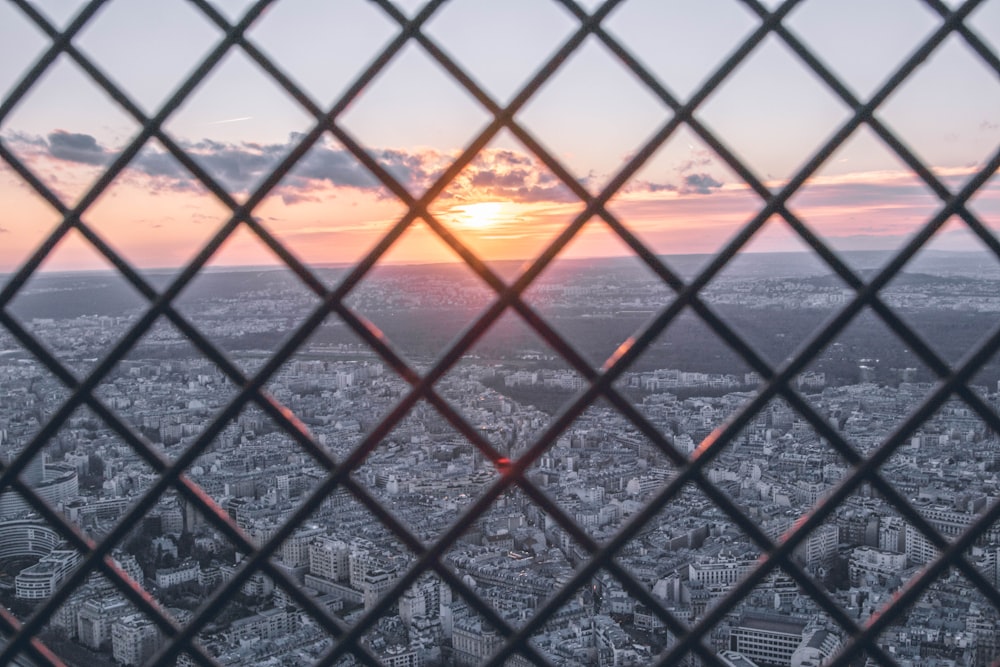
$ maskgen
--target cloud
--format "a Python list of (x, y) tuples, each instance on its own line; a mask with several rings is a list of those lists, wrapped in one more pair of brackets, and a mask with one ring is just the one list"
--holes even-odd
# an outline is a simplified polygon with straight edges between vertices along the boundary
[(31, 135), (15, 130), (5, 132), (5, 134), (2, 138), (7, 142), (13, 145), (17, 145), (23, 147), (31, 147), (37, 149), (44, 149), (46, 152), (48, 148), (48, 143), (45, 138), (35, 135)]
[(531, 167), (534, 163), (531, 157), (508, 150), (497, 150), (492, 153), (492, 161), (495, 163), (508, 165), (512, 167), (518, 166)]
[(692, 157), (677, 166), (676, 171), (682, 174), (690, 171), (698, 167), (704, 167), (711, 166), (714, 162), (712, 154), (705, 150), (698, 150), (692, 149)]
[(280, 145), (264, 145), (249, 143), (237, 144), (222, 144), (210, 141), (203, 141), (184, 148), (214, 178), (230, 191), (245, 192), (261, 179), (274, 165), (280, 155)]
[(358, 163), (352, 155), (345, 150), (338, 150), (323, 146), (315, 146), (296, 166), (292, 172), (293, 179), (298, 179), (304, 184), (310, 181), (322, 181), (334, 186), (351, 187), (366, 190), (374, 189), (379, 187), (379, 183), (375, 177)]
[(148, 176), (157, 177), (167, 177), (175, 179), (185, 179), (190, 177), (187, 171), (168, 153), (147, 148), (141, 151), (130, 167), (136, 169)]
[[(441, 194), (440, 200), (452, 203), (485, 199), (518, 203), (577, 203), (572, 190), (528, 152), (503, 149), (483, 149)], [(288, 206), (321, 201), (330, 195), (329, 189), (347, 188), (383, 198), (392, 196), (387, 188), (347, 150), (331, 141), (319, 141), (306, 153), (272, 192)], [(294, 133), (284, 142), (221, 142), (210, 139), (177, 142), (181, 148), (227, 191), (244, 194), (261, 183), (302, 138)], [(116, 148), (104, 146), (94, 135), (56, 130), (44, 138), (9, 132), (3, 138), (18, 145), (21, 153), (37, 158), (94, 166), (106, 165), (116, 154)], [(430, 149), (381, 148), (370, 151), (371, 158), (411, 193), (428, 188), (450, 165), (456, 154)], [(150, 179), (142, 185), (150, 192), (188, 192), (202, 189), (195, 177), (167, 151), (155, 144), (145, 146), (126, 169), (129, 174)], [(677, 182), (634, 182), (626, 188), (628, 192), (673, 193), (680, 195), (703, 195), (715, 193), (723, 184), (709, 173), (679, 173)], [(684, 163), (683, 170), (703, 167), (707, 159), (697, 155)]]
[(106, 164), (112, 158), (112, 153), (98, 143), (94, 136), (80, 133), (71, 133), (61, 130), (56, 130), (48, 135), (48, 152), (54, 158), (66, 161), (98, 166)]
[(625, 190), (629, 192), (647, 192), (651, 193), (666, 192), (675, 192), (679, 189), (676, 185), (668, 183), (656, 183), (648, 181), (640, 181), (630, 184)]
[[(210, 176), (231, 192), (246, 192), (265, 179), (299, 140), (293, 135), (287, 143), (223, 143), (206, 139), (196, 142), (182, 142), (181, 146)], [(348, 151), (318, 142), (285, 176), (279, 188), (281, 197), (289, 204), (315, 200), (311, 192), (326, 187), (348, 188), (384, 194), (386, 190), (379, 180), (356, 160)], [(160, 186), (176, 190), (185, 190), (194, 187), (195, 179), (168, 152), (146, 147), (129, 167), (140, 174), (161, 179)], [(426, 155), (388, 149), (375, 152), (374, 159), (395, 178), (408, 187), (429, 177)]]
[(566, 203), (579, 201), (568, 186), (541, 164), (539, 160), (527, 153), (520, 153), (504, 149), (485, 149), (461, 172), (443, 193), (442, 199), (465, 201), (491, 200), (518, 203)]
[[(878, 208), (925, 207), (929, 210), (940, 205), (940, 200), (916, 175), (908, 171), (877, 171), (873, 172), (855, 172), (841, 175), (813, 177), (791, 198), (792, 207), (801, 207), (843, 209), (850, 208)], [(939, 174), (948, 179), (953, 174)], [(962, 174), (968, 174), (972, 170), (964, 170)]]
[[(407, 186), (426, 185), (440, 174), (440, 163), (443, 156), (438, 151), (427, 150), (412, 152), (394, 149), (383, 149), (375, 152), (376, 160), (398, 181)], [(348, 155), (350, 160), (355, 160), (347, 151), (341, 150), (343, 154)]]
[[(487, 149), (480, 152), (443, 193), (441, 198), (462, 201), (488, 198), (518, 202), (541, 202), (564, 203), (576, 200), (570, 189), (528, 153), (501, 149)], [(346, 188), (369, 193), (381, 198), (390, 196), (389, 190), (347, 150), (336, 144), (321, 141), (315, 144), (284, 177), (274, 193), (288, 205), (319, 201), (321, 191), (331, 188)], [(181, 148), (203, 169), (224, 188), (233, 193), (245, 193), (264, 180), (302, 138), (293, 133), (285, 143), (197, 141), (177, 141)], [(3, 139), (18, 147), (18, 153), (31, 158), (97, 166), (106, 165), (114, 156), (116, 151), (105, 146), (93, 135), (56, 130), (44, 138), (15, 132), (4, 132)], [(370, 151), (372, 157), (387, 173), (412, 192), (427, 188), (444, 173), (455, 157), (454, 153), (425, 149), (380, 148)], [(183, 192), (201, 189), (197, 179), (165, 149), (154, 144), (143, 147), (128, 166), (127, 173), (152, 179), (144, 185), (151, 192)]]
[(678, 191), (681, 194), (694, 194), (707, 195), (722, 187), (722, 183), (706, 173), (693, 173), (684, 176), (682, 185)]
[(529, 179), (531, 174), (526, 170), (521, 168), (517, 168), (504, 173), (499, 172), (491, 169), (486, 169), (473, 173), (470, 179), (471, 184), (478, 187), (489, 188), (515, 188), (522, 187)]
[(624, 187), (624, 193), (642, 193), (651, 194), (673, 192), (679, 196), (690, 195), (708, 195), (716, 193), (724, 186), (723, 182), (708, 171), (717, 171), (716, 158), (714, 152), (689, 146), (688, 155), (678, 161), (669, 158), (669, 164), (657, 166), (655, 159), (646, 169), (657, 169), (661, 174), (666, 173), (656, 180), (634, 180)]
[(312, 195), (302, 194), (293, 189), (286, 187), (279, 187), (272, 193), (279, 196), (286, 206), (290, 206), (301, 203), (315, 203), (321, 201), (320, 198)]

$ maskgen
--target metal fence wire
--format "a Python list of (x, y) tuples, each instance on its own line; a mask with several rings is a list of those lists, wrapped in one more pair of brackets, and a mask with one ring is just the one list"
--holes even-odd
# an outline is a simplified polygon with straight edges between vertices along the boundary
[[(942, 536), (881, 473), (880, 466), (953, 395), (965, 401), (991, 430), (1000, 433), (1000, 418), (967, 383), (1000, 346), (1000, 326), (955, 366), (946, 362), (880, 298), (879, 292), (951, 216), (957, 216), (1000, 259), (1000, 243), (965, 204), (1000, 167), (1000, 151), (957, 191), (950, 189), (873, 113), (948, 36), (958, 35), (997, 77), (1000, 60), (963, 22), (982, 2), (970, 0), (952, 7), (939, 0), (923, 0), (941, 23), (866, 102), (861, 100), (781, 22), (800, 1), (788, 0), (772, 11), (756, 0), (742, 0), (761, 22), (685, 103), (680, 102), (601, 23), (623, 0), (608, 0), (590, 14), (572, 0), (558, 0), (578, 21), (577, 28), (506, 105), (498, 104), (421, 29), (447, 0), (432, 0), (410, 19), (389, 0), (372, 0), (401, 30), (329, 109), (318, 105), (244, 35), (271, 3), (259, 0), (233, 25), (207, 0), (188, 1), (226, 35), (154, 115), (149, 116), (72, 42), (108, 0), (92, 0), (60, 31), (28, 0), (8, 0), (48, 36), (52, 43), (0, 104), (1, 123), (63, 53), (77, 63), (108, 96), (141, 125), (141, 130), (74, 207), (68, 206), (0, 140), (0, 156), (63, 219), (0, 292), (0, 323), (71, 391), (21, 454), (1, 469), (0, 489), (17, 491), (84, 558), (65, 582), (23, 622), (0, 608), (5, 643), (0, 650), (0, 665), (24, 656), (40, 664), (63, 664), (37, 636), (57, 609), (92, 572), (100, 572), (167, 637), (150, 664), (171, 665), (182, 653), (203, 666), (217, 663), (196, 637), (256, 571), (265, 573), (336, 640), (319, 662), (327, 666), (349, 656), (364, 664), (380, 664), (362, 637), (423, 573), (435, 573), (502, 635), (503, 641), (486, 664), (501, 665), (516, 656), (536, 664), (550, 664), (529, 638), (600, 569), (619, 579), (628, 593), (654, 613), (677, 639), (657, 663), (672, 666), (691, 654), (707, 664), (722, 664), (706, 641), (710, 632), (768, 574), (781, 568), (849, 638), (831, 664), (841, 666), (867, 659), (886, 665), (898, 664), (876, 641), (946, 571), (955, 568), (999, 610), (1000, 592), (963, 555), (1000, 516), (1000, 503), (993, 503), (953, 541)], [(684, 126), (696, 133), (760, 197), (761, 209), (695, 278), (686, 283), (608, 211), (607, 202), (667, 139)], [(590, 35), (600, 41), (674, 114), (595, 197), (514, 117)], [(788, 182), (773, 191), (692, 114), (768, 36), (776, 36), (851, 110), (852, 114)], [(866, 124), (940, 200), (940, 208), (884, 268), (865, 281), (786, 207), (789, 199), (857, 128)], [(431, 203), (504, 127), (528, 148), (584, 203), (584, 209), (527, 269), (508, 285), (428, 210)], [(490, 122), (422, 196), (415, 197), (344, 129), (338, 118), (401, 49), (414, 42), (493, 116)], [(331, 290), (255, 219), (255, 208), (327, 131), (406, 206), (406, 213)], [(162, 129), (164, 124), (230, 50), (242, 50), (314, 119), (311, 129), (242, 204)], [(700, 292), (774, 215), (780, 216), (854, 292), (853, 297), (786, 361), (774, 367), (705, 304)], [(436, 390), (434, 385), (508, 309), (515, 311), (588, 382), (522, 457), (508, 463)], [(422, 374), (405, 361), (366, 320), (345, 305), (345, 299), (400, 236), (419, 218), (496, 292), (494, 301)], [(675, 298), (598, 369), (592, 365), (524, 300), (525, 290), (594, 215), (602, 219), (675, 294)], [(587, 407), (602, 398), (615, 407), (677, 467), (677, 475), (609, 541), (598, 543), (525, 475), (530, 466)], [(229, 209), (229, 219), (163, 290), (155, 288), (82, 219), (90, 207), (153, 138)], [(692, 310), (765, 380), (757, 394), (686, 457), (613, 386), (625, 370), (680, 313)], [(322, 302), (254, 375), (247, 375), (175, 308), (174, 301), (231, 234), (248, 229), (274, 252)], [(792, 381), (864, 308), (874, 312), (939, 378), (933, 390), (879, 446), (863, 456), (796, 391)], [(436, 540), (427, 546), (350, 476), (419, 400), (431, 404), (503, 474)], [(75, 229), (149, 301), (143, 315), (82, 380), (78, 378), (11, 315), (7, 308), (62, 238)], [(448, 548), (502, 493), (515, 487), (522, 490), (590, 554), (569, 580), (522, 625), (514, 627), (441, 562)], [(411, 387), (349, 457), (338, 461), (313, 439), (299, 419), (263, 388), (331, 312), (338, 316)], [(706, 465), (775, 397), (788, 402), (851, 466), (848, 473), (780, 539), (774, 540), (706, 476)], [(672, 613), (615, 558), (646, 523), (692, 483), (751, 538), (763, 553), (753, 570), (690, 627)], [(161, 316), (173, 324), (238, 387), (238, 393), (188, 449), (171, 461), (95, 395), (94, 390)], [(793, 550), (863, 483), (871, 486), (940, 551), (878, 611), (859, 624), (791, 557)], [(346, 489), (415, 555), (414, 561), (376, 604), (354, 624), (346, 624), (301, 590), (290, 575), (270, 560), (281, 543), (338, 488)], [(326, 478), (269, 540), (257, 546), (185, 471), (247, 404), (255, 404), (328, 471)], [(159, 477), (103, 540), (94, 541), (45, 502), (18, 476), (80, 406), (87, 406), (140, 455)], [(178, 493), (247, 556), (231, 580), (220, 586), (183, 625), (173, 618), (115, 563), (110, 552), (168, 489)]]

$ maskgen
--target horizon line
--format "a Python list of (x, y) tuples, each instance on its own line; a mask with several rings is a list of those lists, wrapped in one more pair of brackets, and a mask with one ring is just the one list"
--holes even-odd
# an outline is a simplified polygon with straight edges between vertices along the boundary
[[(290, 270), (291, 266), (279, 260), (268, 264), (229, 264), (205, 265), (198, 271), (255, 270)], [(388, 266), (403, 267), (469, 265), (461, 258), (441, 261), (378, 261), (372, 268)], [(40, 266), (30, 275), (86, 274), (114, 273), (117, 267), (109, 266), (104, 268), (50, 269)], [(813, 255), (818, 261), (819, 257), (810, 247), (792, 250), (775, 250), (757, 251), (748, 249), (742, 250), (728, 261), (733, 261), (744, 255)], [(602, 260), (641, 259), (636, 254), (622, 254), (580, 257), (554, 258), (553, 262), (572, 262)], [(968, 250), (923, 248), (920, 253), (948, 254), (955, 255), (990, 254), (987, 249), (972, 249)], [(336, 269), (354, 267), (359, 262), (312, 263), (301, 261), (302, 265), (312, 269)], [(175, 266), (143, 267), (131, 265), (133, 269), (146, 273), (172, 273), (185, 268), (187, 263)], [(849, 250), (835, 250), (837, 255), (882, 254), (891, 254), (898, 251), (890, 249), (853, 249)], [(655, 253), (656, 258), (690, 258), (715, 256), (719, 253), (708, 252), (704, 253)], [(517, 258), (490, 260), (479, 258), (488, 265), (534, 262), (536, 258)], [(9, 277), (19, 272), (20, 268), (10, 271), (0, 272), (0, 276)]]

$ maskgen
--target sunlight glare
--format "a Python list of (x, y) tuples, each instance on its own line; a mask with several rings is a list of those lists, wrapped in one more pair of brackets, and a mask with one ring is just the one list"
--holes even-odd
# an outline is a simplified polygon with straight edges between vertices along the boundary
[(471, 229), (487, 229), (493, 227), (502, 222), (510, 221), (516, 214), (506, 202), (486, 201), (460, 205), (451, 208), (448, 212), (448, 218), (455, 223), (463, 227)]

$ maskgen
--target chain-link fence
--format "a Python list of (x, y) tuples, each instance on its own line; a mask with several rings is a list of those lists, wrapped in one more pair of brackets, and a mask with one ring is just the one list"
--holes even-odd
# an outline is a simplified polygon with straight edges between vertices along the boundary
[[(560, 0), (579, 25), (506, 105), (499, 104), (422, 29), (447, 1), (432, 0), (410, 19), (388, 0), (374, 2), (400, 30), (329, 109), (319, 105), (244, 35), (271, 3), (259, 0), (233, 25), (207, 0), (189, 2), (226, 35), (152, 117), (73, 43), (107, 0), (92, 0), (61, 31), (27, 0), (9, 0), (52, 41), (0, 105), (1, 123), (61, 56), (71, 59), (142, 128), (77, 203), (70, 207), (1, 140), (1, 158), (63, 219), (0, 292), (0, 323), (70, 391), (25, 449), (2, 469), (0, 488), (14, 490), (83, 557), (80, 566), (24, 621), (0, 609), (5, 636), (0, 663), (9, 664), (20, 656), (41, 664), (62, 664), (37, 635), (91, 573), (100, 572), (167, 637), (150, 662), (169, 665), (182, 654), (201, 665), (216, 662), (196, 638), (256, 572), (265, 573), (335, 641), (319, 661), (329, 665), (349, 656), (364, 664), (380, 664), (362, 638), (423, 574), (433, 572), (503, 637), (487, 664), (503, 664), (513, 659), (550, 664), (529, 639), (598, 571), (610, 573), (677, 638), (657, 664), (677, 664), (690, 654), (709, 664), (722, 664), (707, 642), (710, 633), (744, 597), (776, 570), (783, 570), (848, 637), (832, 665), (898, 663), (876, 640), (948, 569), (958, 571), (998, 610), (1000, 591), (964, 555), (1000, 516), (1000, 503), (992, 503), (957, 537), (947, 540), (879, 469), (948, 399), (958, 396), (992, 430), (1000, 433), (1000, 418), (968, 382), (1000, 346), (1000, 328), (995, 327), (976, 349), (952, 366), (886, 304), (879, 293), (952, 216), (956, 216), (999, 258), (1000, 243), (966, 204), (1000, 167), (1000, 152), (994, 149), (981, 168), (956, 191), (952, 189), (873, 113), (949, 37), (958, 36), (979, 56), (993, 77), (1000, 76), (1000, 59), (964, 22), (982, 2), (970, 0), (953, 7), (939, 0), (924, 0), (941, 22), (867, 101), (861, 100), (781, 21), (801, 2), (790, 0), (771, 10), (756, 0), (742, 0), (760, 22), (686, 102), (681, 102), (601, 23), (623, 0), (609, 0), (589, 13), (572, 0)], [(588, 38), (600, 40), (673, 114), (595, 197), (516, 119), (517, 114)], [(608, 202), (682, 126), (702, 139), (760, 198), (760, 211), (688, 282), (677, 275), (609, 210)], [(767, 37), (780, 39), (852, 113), (788, 181), (775, 190), (762, 181), (694, 113)], [(884, 267), (864, 280), (787, 207), (789, 200), (856, 129), (868, 126), (940, 201), (938, 210)], [(506, 127), (582, 202), (583, 210), (513, 282), (506, 283), (430, 209), (460, 172)], [(260, 223), (254, 211), (326, 132), (334, 136), (407, 210), (378, 243), (332, 290)], [(414, 43), (490, 113), (488, 125), (417, 198), (339, 122), (344, 111), (403, 48)], [(791, 358), (774, 367), (704, 302), (702, 291), (773, 216), (780, 216), (854, 294)], [(165, 123), (231, 50), (242, 50), (312, 118), (312, 127), (245, 201), (240, 201), (163, 129)], [(434, 387), (507, 310), (518, 314), (587, 382), (524, 455), (508, 462)], [(396, 241), (420, 219), (495, 292), (491, 305), (422, 373), (386, 343), (377, 329), (345, 304), (345, 299)], [(596, 368), (524, 299), (527, 290), (593, 216), (602, 220), (676, 296), (600, 368)], [(611, 539), (600, 544), (525, 474), (572, 422), (597, 400), (607, 401), (676, 466), (678, 473)], [(175, 299), (237, 230), (249, 231), (269, 247), (322, 302), (252, 376), (246, 374), (175, 307)], [(82, 218), (150, 141), (155, 140), (229, 210), (229, 219), (166, 286), (158, 290)], [(619, 390), (616, 381), (669, 325), (684, 311), (694, 312), (764, 379), (758, 393), (685, 456)], [(871, 309), (939, 378), (933, 390), (879, 446), (864, 456), (797, 391), (793, 381), (864, 309)], [(8, 306), (64, 237), (75, 229), (149, 301), (146, 309), (121, 340), (81, 380), (9, 313)], [(432, 406), (502, 474), (433, 542), (427, 545), (351, 476), (381, 442), (421, 400)], [(337, 461), (290, 411), (265, 391), (266, 384), (333, 312), (411, 387), (347, 458)], [(655, 515), (693, 484), (750, 537), (763, 554), (751, 571), (690, 627), (619, 562), (616, 557)], [(779, 539), (773, 539), (706, 474), (708, 464), (776, 397), (786, 401), (850, 466), (848, 473)], [(451, 546), (506, 490), (519, 488), (586, 551), (586, 559), (525, 623), (514, 626), (441, 561)], [(235, 397), (182, 454), (170, 460), (94, 393), (102, 381), (161, 317), (173, 324), (239, 388)], [(940, 553), (866, 621), (855, 620), (791, 554), (861, 485), (870, 485)], [(268, 540), (256, 545), (185, 471), (248, 404), (255, 404), (328, 471), (326, 477)], [(371, 608), (349, 625), (302, 591), (290, 573), (270, 561), (281, 544), (337, 489), (345, 489), (414, 554), (413, 561)], [(106, 536), (97, 542), (47, 504), (20, 476), (80, 406), (87, 406), (156, 472), (155, 482)], [(182, 625), (115, 564), (111, 552), (166, 491), (174, 491), (247, 556), (237, 569)]]

